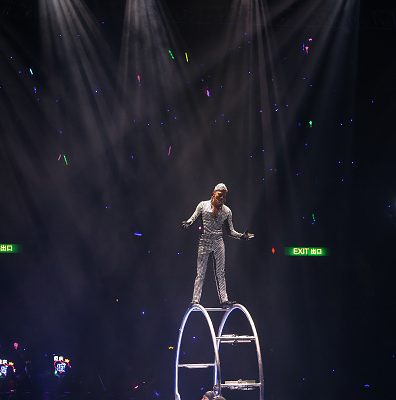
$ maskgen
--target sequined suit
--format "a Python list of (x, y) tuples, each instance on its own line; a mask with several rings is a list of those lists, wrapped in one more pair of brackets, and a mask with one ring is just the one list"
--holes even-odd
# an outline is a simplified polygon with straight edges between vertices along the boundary
[(220, 303), (228, 301), (225, 277), (225, 250), (223, 238), (223, 226), (225, 227), (228, 234), (235, 239), (241, 239), (243, 234), (234, 230), (232, 219), (232, 213), (229, 207), (223, 204), (216, 217), (212, 212), (211, 200), (200, 202), (192, 216), (186, 221), (190, 226), (200, 216), (202, 216), (203, 226), (203, 231), (199, 239), (197, 263), (197, 274), (195, 280), (192, 302), (199, 302), (201, 297), (203, 284), (207, 267), (207, 263), (210, 253), (213, 252), (215, 263), (215, 272), (216, 284)]

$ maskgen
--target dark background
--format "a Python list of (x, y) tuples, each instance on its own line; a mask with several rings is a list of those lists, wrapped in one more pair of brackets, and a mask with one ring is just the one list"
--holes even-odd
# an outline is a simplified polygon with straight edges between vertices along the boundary
[[(335, 1), (268, 2), (260, 27), (238, 20), (236, 8), (228, 1), (161, 2), (162, 19), (169, 36), (151, 30), (155, 14), (137, 24), (124, 86), (118, 83), (125, 1), (90, 1), (86, 3), (100, 36), (86, 34), (86, 50), (90, 43), (96, 46), (85, 61), (78, 58), (81, 53), (66, 53), (57, 37), (57, 25), (45, 32), (36, 1), (0, 1), (1, 40), (0, 53), (0, 243), (21, 243), (22, 253), (0, 256), (0, 358), (31, 360), (31, 375), (17, 390), (36, 394), (71, 392), (70, 398), (172, 398), (175, 347), (181, 318), (190, 301), (195, 270), (198, 226), (183, 232), (180, 222), (190, 216), (199, 201), (208, 199), (215, 184), (222, 181), (229, 187), (228, 201), (237, 231), (251, 230), (257, 237), (248, 243), (226, 239), (229, 296), (248, 307), (255, 321), (262, 346), (266, 399), (394, 399), (396, 363), (394, 281), (395, 190), (394, 121), (395, 97), (395, 8), (383, 2), (343, 2), (343, 11), (334, 15)], [(224, 352), (225, 379), (251, 378), (257, 372), (251, 348), (237, 356)], [(186, 334), (186, 361), (211, 358), (205, 328), (195, 320)], [(210, 375), (185, 373), (183, 388), (186, 398), (198, 398), (210, 385)], [(71, 376), (60, 384), (49, 373), (53, 353), (71, 357)], [(282, 250), (288, 246), (326, 246), (331, 254), (327, 257), (286, 257)], [(209, 267), (202, 300), (203, 305), (216, 305), (217, 296)], [(224, 393), (228, 399), (257, 398), (257, 393)], [(308, 55), (301, 51), (301, 43), (314, 38)], [(11, 350), (14, 340), (23, 344), (19, 355)], [(235, 318), (234, 329), (243, 331), (243, 322)], [(75, 79), (78, 70), (84, 71), (81, 82)], [(174, 50), (175, 60), (169, 59), (168, 47)], [(186, 64), (183, 51), (188, 51), (190, 62)]]

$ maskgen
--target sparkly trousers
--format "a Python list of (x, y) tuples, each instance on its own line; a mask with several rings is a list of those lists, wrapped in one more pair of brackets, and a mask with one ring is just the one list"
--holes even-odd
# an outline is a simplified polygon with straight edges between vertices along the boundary
[(197, 274), (195, 280), (192, 302), (200, 302), (205, 275), (209, 256), (213, 251), (214, 261), (215, 261), (214, 270), (217, 289), (220, 303), (224, 302), (228, 300), (226, 289), (225, 272), (225, 248), (223, 239), (221, 235), (202, 234), (199, 240), (197, 263)]

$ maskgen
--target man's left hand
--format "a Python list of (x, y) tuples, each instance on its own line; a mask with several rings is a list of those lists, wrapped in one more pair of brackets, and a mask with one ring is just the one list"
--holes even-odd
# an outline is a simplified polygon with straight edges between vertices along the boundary
[(241, 239), (245, 240), (249, 240), (253, 239), (255, 235), (253, 233), (249, 233), (247, 230), (246, 232), (244, 232), (241, 238)]

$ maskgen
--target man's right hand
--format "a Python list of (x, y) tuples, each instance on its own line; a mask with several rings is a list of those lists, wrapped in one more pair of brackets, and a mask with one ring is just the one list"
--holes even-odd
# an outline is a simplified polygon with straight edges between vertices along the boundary
[(182, 221), (182, 227), (186, 229), (187, 228), (191, 226), (192, 224), (192, 222), (190, 221)]

